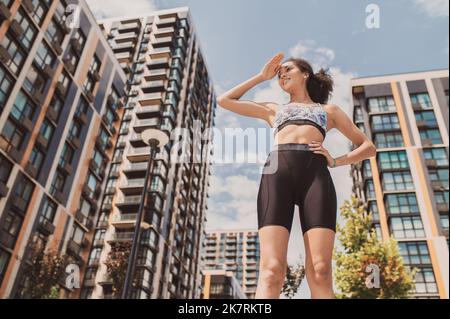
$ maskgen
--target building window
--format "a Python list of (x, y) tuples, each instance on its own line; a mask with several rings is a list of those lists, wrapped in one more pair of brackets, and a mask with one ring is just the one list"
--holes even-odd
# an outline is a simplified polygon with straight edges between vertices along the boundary
[(433, 107), (428, 93), (421, 93), (417, 94), (412, 94), (410, 95), (412, 106), (413, 104), (413, 108), (418, 109), (429, 109)]
[(3, 67), (0, 67), (0, 115), (2, 110), (2, 109), (5, 105), (8, 99), (14, 83), (12, 78), (6, 71)]
[(71, 81), (70, 77), (67, 72), (63, 71), (60, 76), (58, 83), (59, 84), (61, 85), (62, 89), (63, 90), (57, 92), (63, 97), (65, 97), (67, 93), (71, 83)]
[(0, 154), (0, 183), (7, 184), (13, 165), (4, 157)]
[(388, 214), (392, 215), (405, 214), (420, 214), (419, 209), (415, 193), (409, 193), (407, 194), (390, 194), (386, 195), (385, 204), (386, 209)]
[(64, 101), (56, 94), (54, 94), (50, 103), (49, 108), (51, 108), (56, 114), (55, 122), (57, 122), (59, 118), (59, 116), (64, 105)]
[[(363, 113), (361, 107), (357, 106), (359, 107), (355, 107), (354, 112), (354, 122), (363, 122), (364, 120)], [(170, 82), (175, 82), (173, 81), (172, 81)]]
[(407, 156), (405, 151), (398, 151), (394, 152), (379, 152), (378, 155), (378, 162), (380, 167), (382, 171), (386, 170), (405, 169), (409, 169), (409, 164)]
[(92, 206), (86, 199), (82, 197), (80, 201), (80, 210), (83, 214), (83, 215), (87, 216), (92, 213), (93, 206), (92, 208)]
[(40, 217), (40, 222), (47, 221), (51, 223), (53, 223), (56, 214), (57, 206), (57, 205), (47, 197), (44, 197), (44, 202), (42, 210)]
[(23, 31), (19, 37), (16, 37), (25, 49), (29, 50), (31, 47), (34, 40), (36, 36), (37, 32), (36, 28), (32, 25), (32, 23), (26, 16), (26, 15), (23, 10), (20, 9), (17, 13), (15, 17), (15, 19), (19, 24), (21, 26), (22, 30)]
[(402, 190), (414, 190), (414, 184), (410, 172), (404, 171), (402, 172), (388, 172), (382, 174), (382, 184), (383, 190), (387, 191)]
[(436, 281), (432, 267), (421, 267), (415, 277), (416, 291), (417, 294), (433, 294), (438, 293), (438, 291)]
[[(434, 197), (437, 204), (449, 204), (449, 192), (447, 191), (435, 191), (434, 193)], [(448, 211), (448, 208), (447, 209)]]
[(371, 125), (373, 130), (376, 131), (397, 130), (401, 129), (400, 128), (399, 120), (397, 115), (395, 114), (391, 114), (387, 115), (376, 115), (371, 117)]
[(392, 233), (394, 237), (398, 239), (409, 238), (418, 238), (425, 237), (425, 234), (421, 218), (420, 216), (415, 216), (413, 217), (392, 217), (390, 220), (390, 228)]
[(76, 224), (74, 223), (72, 228), (72, 232), (70, 236), (70, 239), (81, 247), (85, 234), (84, 230)]
[(405, 265), (412, 266), (422, 265), (427, 264), (431, 264), (431, 261), (427, 244), (426, 242), (398, 242), (400, 253), (403, 259)]
[(101, 63), (98, 57), (96, 56), (95, 55), (89, 67), (88, 73), (83, 87), (84, 87), (85, 92), (88, 92), (93, 93), (95, 84), (97, 82), (95, 78), (95, 74), (99, 74)]
[(71, 165), (72, 160), (73, 158), (74, 152), (73, 148), (66, 143), (65, 143), (62, 151), (59, 163), (60, 167), (63, 167), (67, 165)]
[(20, 150), (20, 149), (25, 138), (25, 132), (20, 128), (18, 126), (15, 122), (11, 121), (11, 119), (7, 119), (2, 132), (0, 137), (2, 137), (4, 142), (2, 146), (2, 148), (6, 151), (8, 151), (12, 148), (16, 148), (14, 149)]
[(432, 160), (436, 161), (436, 165), (441, 166), (448, 166), (448, 157), (445, 149), (443, 148), (433, 148), (429, 149), (424, 149), (423, 151), (425, 160)]
[(37, 0), (39, 1), (32, 1), (34, 6), (34, 10), (31, 14), (32, 17), (38, 25), (41, 25), (43, 21), (51, 3), (52, 2), (45, 0), (46, 1), (41, 1)]
[(36, 66), (32, 65), (29, 69), (27, 75), (23, 84), (23, 88), (31, 95), (37, 100), (40, 101), (42, 98), (42, 94), (44, 90), (46, 82), (46, 80), (42, 74), (37, 70)]
[(438, 127), (438, 125), (436, 117), (434, 113), (434, 111), (422, 111), (420, 112), (416, 112), (415, 115), (416, 121), (418, 126), (422, 126), (425, 125), (429, 127)]
[(444, 231), (448, 231), (449, 229), (449, 216), (447, 212), (447, 214), (443, 213), (441, 214), (440, 215), (440, 220), (441, 226)]
[(449, 170), (447, 169), (429, 169), (429, 173), (430, 181), (433, 183), (439, 184), (440, 187), (449, 188)]
[(46, 140), (47, 144), (48, 146), (53, 135), (55, 128), (48, 119), (45, 118), (41, 126), (40, 133), (41, 136)]
[(21, 122), (26, 118), (27, 118), (32, 121), (34, 114), (34, 113), (37, 107), (36, 106), (22, 91), (20, 91), (14, 104), (11, 111), (10, 115), (15, 119), (20, 122)]
[(377, 97), (369, 98), (368, 100), (369, 112), (373, 113), (376, 112), (396, 112), (396, 108), (394, 100), (392, 96), (386, 96), (384, 97)]
[(98, 187), (100, 183), (97, 179), (93, 174), (89, 172), (88, 174), (87, 181), (86, 180), (87, 185), (90, 189), (92, 192), (96, 192)]
[(16, 75), (18, 75), (25, 61), (27, 53), (25, 51), (19, 43), (10, 33), (6, 34), (1, 43), (4, 48), (8, 51), (10, 57), (5, 64), (8, 66), (11, 71)]
[(423, 144), (428, 145), (441, 144), (443, 143), (440, 132), (438, 129), (422, 129), (420, 130), (419, 131), (420, 137)]
[(64, 39), (65, 35), (61, 28), (59, 24), (55, 18), (53, 18), (50, 22), (46, 32), (46, 35), (49, 40), (53, 45), (56, 44), (59, 46), (61, 45)]
[(378, 209), (377, 202), (372, 200), (373, 201), (369, 201), (368, 206), (368, 211), (372, 213), (372, 217), (373, 221), (379, 221), (379, 213)]
[(9, 263), (10, 255), (7, 251), (3, 250), (0, 246), (0, 286), (6, 273), (7, 268)]
[(62, 193), (65, 185), (66, 177), (61, 172), (57, 171), (56, 170), (55, 176), (51, 185), (50, 189), (50, 193), (54, 196), (56, 192), (58, 192)]
[(48, 65), (52, 67), (53, 67), (56, 58), (55, 57), (48, 46), (48, 45), (43, 42), (42, 42), (38, 48), (34, 61), (37, 66), (42, 70)]
[(402, 147), (404, 146), (403, 137), (401, 133), (402, 132), (390, 132), (388, 133), (375, 133), (374, 136), (374, 142), (377, 148), (387, 148)]
[(37, 173), (38, 175), (44, 161), (45, 155), (45, 153), (44, 153), (36, 147), (33, 147), (31, 154), (30, 153), (29, 163), (36, 169)]
[(79, 138), (81, 131), (81, 125), (77, 122), (72, 122), (71, 126), (69, 130), (68, 135), (69, 139), (72, 139)]

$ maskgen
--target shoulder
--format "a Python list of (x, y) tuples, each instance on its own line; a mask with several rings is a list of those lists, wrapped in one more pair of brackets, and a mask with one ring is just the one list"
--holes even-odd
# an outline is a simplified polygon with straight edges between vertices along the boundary
[(324, 104), (322, 105), (323, 107), (327, 112), (328, 113), (332, 114), (333, 113), (337, 113), (342, 110), (341, 109), (341, 108), (335, 104)]
[(330, 104), (324, 104), (322, 105), (327, 114), (327, 116), (333, 127), (337, 126), (335, 125), (336, 121), (343, 112), (343, 111), (338, 105), (329, 103)]

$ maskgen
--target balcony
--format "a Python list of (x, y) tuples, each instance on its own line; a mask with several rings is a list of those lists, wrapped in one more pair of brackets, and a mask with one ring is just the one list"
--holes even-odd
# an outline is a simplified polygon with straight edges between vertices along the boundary
[(77, 210), (75, 214), (75, 218), (79, 224), (89, 230), (93, 228), (94, 224), (93, 220), (87, 216), (86, 216), (79, 210)]
[(144, 178), (146, 170), (147, 170), (148, 162), (144, 162), (140, 163), (133, 163), (127, 166), (123, 171), (125, 175), (129, 178), (133, 179), (140, 178)]
[(160, 119), (158, 118), (151, 118), (149, 119), (136, 119), (133, 124), (134, 129), (137, 133), (141, 133), (143, 131), (148, 128), (153, 128), (159, 125), (160, 123)]
[(149, 55), (152, 59), (165, 58), (170, 58), (171, 56), (171, 51), (172, 51), (170, 47), (157, 47), (159, 48), (154, 48), (149, 51)]
[(6, 197), (8, 193), (9, 189), (3, 181), (0, 181), (0, 198)]
[(131, 229), (135, 227), (136, 220), (137, 218), (137, 214), (120, 214), (115, 216), (112, 222), (112, 225), (118, 229)]
[(140, 195), (136, 195), (132, 196), (127, 196), (120, 202), (116, 203), (116, 206), (123, 212), (128, 212), (132, 211), (136, 212), (138, 209), (142, 196)]
[(430, 147), (433, 146), (433, 143), (431, 139), (422, 139), (422, 146), (426, 147)]
[(170, 67), (169, 63), (170, 61), (170, 59), (166, 57), (165, 58), (151, 59), (149, 63), (148, 62), (147, 67), (149, 70), (158, 69), (166, 69)]
[(136, 110), (136, 117), (139, 119), (146, 119), (153, 118), (161, 114), (161, 106), (159, 105), (154, 105), (152, 106), (147, 106), (141, 107)]
[(113, 38), (116, 40), (122, 40), (133, 39), (137, 37), (138, 35), (138, 33), (136, 32), (127, 32), (123, 33), (120, 33)]
[(449, 211), (449, 205), (446, 203), (438, 203), (437, 206), (438, 211), (440, 212), (444, 212), (448, 213)]
[(126, 195), (131, 195), (142, 194), (142, 189), (144, 185), (144, 178), (140, 178), (142, 179), (130, 179), (124, 184), (120, 186), (121, 191)]
[(143, 106), (155, 105), (160, 106), (163, 102), (163, 93), (161, 92), (157, 92), (155, 93), (150, 93), (144, 94), (139, 97), (139, 103)]
[(104, 239), (102, 238), (98, 238), (100, 239), (95, 239), (93, 243), (93, 247), (95, 247), (100, 248), (104, 246)]
[(156, 23), (156, 25), (159, 27), (157, 28), (170, 27), (176, 26), (177, 18), (175, 17), (171, 17), (169, 18), (160, 18)]
[(437, 166), (437, 161), (433, 159), (426, 159), (425, 162), (426, 166), (429, 167), (437, 167), (438, 165)]
[(154, 93), (163, 92), (165, 89), (165, 83), (167, 83), (163, 80), (156, 80), (152, 81), (149, 81), (141, 86), (141, 88), (144, 94), (150, 93)]
[(54, 233), (55, 227), (50, 221), (44, 218), (39, 223), (39, 229), (47, 236), (48, 236)]
[(173, 36), (174, 32), (175, 32), (175, 28), (173, 27), (166, 27), (162, 28), (159, 28), (154, 32), (154, 36), (157, 38), (161, 38), (169, 36)]
[(160, 80), (167, 80), (168, 78), (169, 73), (168, 69), (164, 69), (158, 68), (160, 69), (149, 69), (145, 71), (143, 75), (146, 81), (148, 82)]
[(75, 257), (79, 259), (81, 258), (82, 246), (77, 243), (71, 239), (70, 239), (67, 244), (67, 252)]
[(11, 16), (11, 12), (7, 6), (6, 7), (5, 3), (1, 2), (0, 5), (0, 22), (2, 22), (9, 19)]
[(113, 285), (113, 281), (109, 275), (105, 274), (98, 283), (98, 284), (102, 286)]
[(167, 36), (169, 37), (163, 37), (157, 38), (153, 41), (152, 42), (152, 46), (155, 48), (167, 47), (171, 47), (173, 44), (173, 37), (171, 36)]
[(431, 187), (434, 189), (432, 190), (442, 191), (446, 189), (441, 181), (437, 180), (433, 181), (431, 181)]
[(114, 233), (109, 240), (106, 241), (110, 244), (112, 244), (120, 242), (129, 242), (133, 240), (134, 232), (125, 232), (123, 233)]

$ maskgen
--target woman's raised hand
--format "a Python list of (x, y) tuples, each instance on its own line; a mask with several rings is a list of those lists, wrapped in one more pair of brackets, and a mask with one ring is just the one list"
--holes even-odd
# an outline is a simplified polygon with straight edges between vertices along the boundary
[(283, 60), (284, 56), (285, 55), (281, 52), (272, 57), (268, 62), (267, 62), (263, 68), (260, 73), (260, 76), (265, 80), (269, 80), (273, 78), (277, 73), (279, 69), (281, 66), (280, 62)]

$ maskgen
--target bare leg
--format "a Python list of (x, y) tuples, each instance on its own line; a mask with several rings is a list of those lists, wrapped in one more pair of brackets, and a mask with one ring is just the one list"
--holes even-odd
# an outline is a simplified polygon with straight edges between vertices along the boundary
[(332, 254), (334, 245), (335, 233), (331, 229), (321, 228), (313, 228), (305, 233), (304, 237), (306, 256), (305, 260), (306, 264), (305, 268), (306, 276), (311, 292), (311, 299), (331, 299), (335, 298), (332, 283)]
[(266, 226), (259, 229), (260, 247), (260, 257), (259, 276), (255, 299), (278, 299), (285, 280), (287, 263), (287, 252), (289, 237), (289, 231), (284, 226)]

